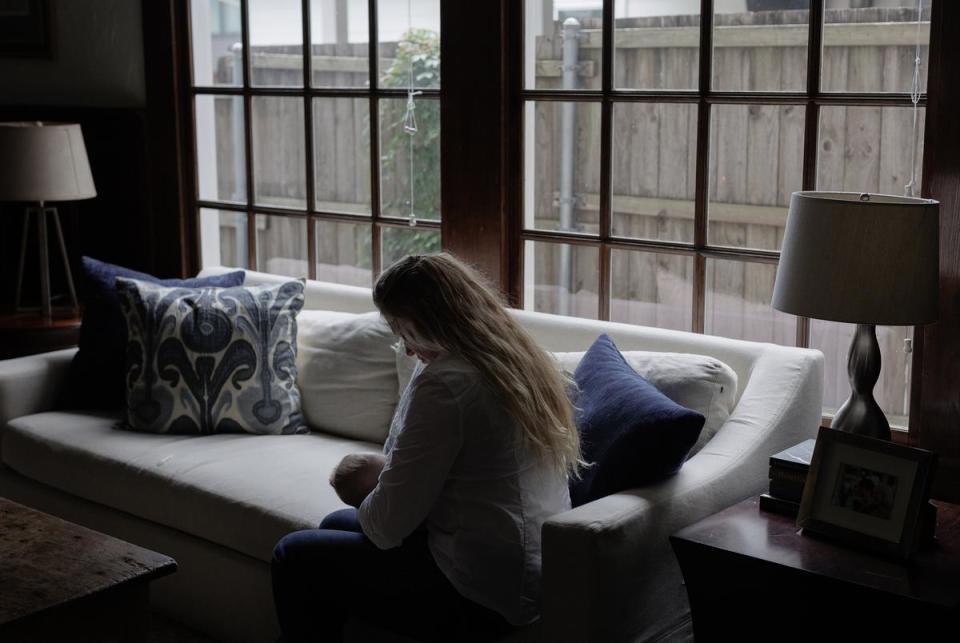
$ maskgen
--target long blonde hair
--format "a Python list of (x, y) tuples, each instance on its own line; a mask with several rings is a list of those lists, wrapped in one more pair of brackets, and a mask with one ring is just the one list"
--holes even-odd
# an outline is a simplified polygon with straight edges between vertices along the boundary
[(559, 470), (576, 475), (580, 460), (580, 444), (571, 406), (566, 393), (565, 378), (547, 354), (507, 312), (499, 296), (476, 271), (448, 253), (426, 256), (409, 256), (397, 262), (380, 275), (373, 292), (374, 302), (382, 314), (410, 323), (421, 338), (467, 360), (492, 384), (519, 425), (527, 442), (544, 456), (550, 458)]

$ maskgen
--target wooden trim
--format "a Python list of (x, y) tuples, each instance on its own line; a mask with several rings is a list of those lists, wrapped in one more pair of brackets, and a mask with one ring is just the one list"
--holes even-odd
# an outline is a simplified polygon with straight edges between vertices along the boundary
[(929, 99), (926, 117), (924, 148), (924, 168), (921, 194), (940, 201), (940, 297), (938, 322), (922, 327), (921, 351), (915, 349), (913, 367), (914, 386), (910, 409), (912, 437), (920, 447), (938, 452), (939, 460), (932, 491), (933, 497), (953, 502), (960, 500), (960, 388), (960, 363), (955, 359), (960, 347), (960, 309), (956, 304), (960, 296), (960, 166), (957, 152), (960, 148), (960, 120), (955, 116), (960, 110), (960, 85), (954, 81), (960, 58), (960, 2), (934, 0), (932, 8), (929, 85)]
[(441, 33), (457, 34), (457, 37), (441, 37), (441, 60), (457, 60), (456, 73), (444, 73), (441, 87), (441, 223), (443, 247), (476, 267), (499, 289), (509, 289), (508, 249), (502, 244), (509, 227), (504, 207), (505, 199), (504, 171), (506, 142), (504, 135), (508, 128), (502, 116), (506, 98), (501, 60), (507, 47), (503, 30), (506, 7), (502, 2), (470, 3), (442, 3), (441, 18)]
[(242, 50), (241, 54), (243, 71), (242, 76), (243, 103), (245, 172), (246, 192), (247, 266), (249, 270), (257, 270), (257, 238), (256, 217), (253, 207), (255, 196), (255, 180), (253, 164), (252, 125), (252, 101), (249, 60), (250, 43), (249, 38), (249, 17), (248, 0), (240, 0), (241, 14)]
[(523, 65), (516, 62), (524, 59), (524, 26), (523, 3), (510, 0), (501, 0), (502, 30), (503, 35), (500, 66), (504, 87), (501, 98), (502, 130), (501, 161), (503, 190), (502, 195), (502, 211), (505, 218), (502, 243), (505, 265), (502, 287), (509, 304), (518, 307), (523, 306), (523, 247), (520, 234), (523, 223), (523, 209), (524, 115), (521, 94), (523, 83)]
[(182, 70), (183, 48), (190, 46), (181, 38), (184, 28), (184, 8), (174, 1), (154, 2), (141, 0), (143, 28), (144, 64), (146, 89), (147, 167), (146, 183), (150, 198), (147, 204), (148, 237), (152, 242), (142, 251), (149, 256), (148, 263), (153, 272), (162, 275), (182, 275), (192, 268), (191, 259), (194, 253), (190, 251), (195, 233), (194, 223), (196, 215), (187, 212), (185, 149), (184, 138), (189, 130), (184, 127), (184, 114)]
[(367, 93), (369, 101), (371, 188), (371, 216), (372, 220), (371, 231), (371, 264), (373, 281), (377, 279), (382, 270), (381, 243), (381, 229), (378, 223), (381, 213), (380, 131), (380, 121), (379, 100), (377, 94), (379, 87), (379, 40), (377, 6), (376, 0), (368, 0), (368, 39), (369, 79), (371, 91)]
[[(316, 207), (316, 200), (313, 116), (313, 98), (306, 91), (303, 96), (304, 122), (304, 137), (307, 211), (312, 213)], [(302, 0), (301, 7), (301, 20), (303, 45), (302, 54), (303, 87), (308, 90), (312, 84), (313, 65), (311, 23), (311, 0)], [(316, 225), (312, 220), (307, 222), (307, 245), (308, 279), (315, 279), (317, 258)]]
[[(699, 38), (699, 57), (698, 88), (701, 98), (698, 105), (697, 124), (694, 220), (694, 246), (699, 249), (707, 247), (707, 229), (709, 186), (709, 149), (711, 110), (711, 104), (705, 99), (711, 90), (712, 81), (713, 25), (714, 8), (712, 0), (701, 0), (701, 14)], [(706, 303), (706, 256), (699, 252), (694, 259), (694, 277), (692, 287), (692, 332), (703, 333), (705, 329)]]
[(504, 185), (505, 190), (504, 199), (507, 206), (504, 210), (507, 220), (504, 232), (507, 236), (506, 252), (507, 270), (506, 294), (510, 304), (519, 308), (524, 307), (524, 245), (522, 236), (523, 226), (523, 176), (526, 151), (524, 147), (525, 132), (523, 87), (524, 83), (523, 65), (515, 63), (524, 59), (524, 3), (510, 0), (502, 0), (504, 22), (504, 58), (501, 64), (504, 70), (502, 77), (506, 88), (504, 93), (505, 121), (503, 153), (507, 159), (503, 167), (507, 175)]
[[(681, 103), (697, 103), (705, 101), (711, 104), (745, 104), (802, 105), (812, 101), (820, 105), (841, 106), (912, 106), (910, 95), (905, 93), (880, 93), (876, 92), (852, 93), (818, 92), (811, 95), (806, 92), (726, 91), (721, 92), (677, 91), (636, 90), (614, 89), (608, 94), (595, 90), (523, 90), (524, 100), (575, 102), (597, 102), (608, 98), (618, 102)], [(920, 96), (918, 104), (922, 106), (926, 105), (926, 94)]]

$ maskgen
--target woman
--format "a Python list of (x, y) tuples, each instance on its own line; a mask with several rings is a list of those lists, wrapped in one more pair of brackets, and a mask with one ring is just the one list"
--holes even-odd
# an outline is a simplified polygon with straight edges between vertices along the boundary
[(467, 640), (471, 635), (481, 640), (538, 619), (541, 525), (547, 517), (570, 508), (566, 479), (579, 466), (579, 443), (562, 374), (532, 339), (507, 313), (498, 298), (474, 271), (448, 254), (405, 257), (381, 275), (373, 291), (374, 302), (385, 319), (423, 364), (399, 403), (379, 481), (358, 507), (330, 514), (317, 529), (288, 534), (275, 548), (273, 564), (274, 598), (285, 641), (338, 640), (350, 615), (420, 639)]

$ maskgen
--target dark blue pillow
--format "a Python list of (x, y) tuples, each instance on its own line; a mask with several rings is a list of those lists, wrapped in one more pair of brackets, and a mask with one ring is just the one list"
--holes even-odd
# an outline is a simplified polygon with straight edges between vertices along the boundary
[(601, 335), (585, 354), (573, 375), (579, 390), (575, 394), (576, 420), (581, 439), (582, 458), (594, 465), (583, 469), (581, 480), (571, 480), (570, 495), (574, 507), (615, 492), (655, 482), (674, 474), (679, 470), (697, 439), (705, 421), (704, 416), (673, 402), (630, 367), (608, 335)]
[(81, 300), (83, 304), (83, 314), (79, 340), (79, 349), (72, 361), (62, 399), (64, 405), (73, 408), (96, 409), (121, 409), (125, 403), (124, 364), (127, 340), (126, 324), (116, 287), (116, 278), (121, 277), (141, 280), (168, 286), (194, 287), (234, 287), (242, 284), (245, 274), (242, 270), (208, 277), (185, 279), (159, 279), (150, 275), (82, 256)]

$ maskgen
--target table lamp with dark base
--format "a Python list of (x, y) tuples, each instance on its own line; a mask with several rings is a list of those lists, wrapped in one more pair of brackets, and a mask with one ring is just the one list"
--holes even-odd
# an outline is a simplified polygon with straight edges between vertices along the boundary
[(792, 195), (773, 295), (774, 309), (810, 318), (857, 324), (848, 359), (851, 394), (833, 418), (832, 427), (843, 431), (889, 440), (891, 436), (889, 422), (872, 394), (881, 370), (881, 355), (875, 325), (914, 325), (935, 322), (938, 314), (939, 236), (939, 204), (933, 200), (885, 195), (833, 192), (796, 192)]

